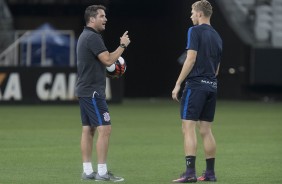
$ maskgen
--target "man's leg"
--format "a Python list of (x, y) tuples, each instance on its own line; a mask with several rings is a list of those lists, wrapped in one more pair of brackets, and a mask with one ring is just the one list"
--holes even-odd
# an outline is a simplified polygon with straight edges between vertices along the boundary
[(108, 150), (109, 145), (109, 141), (111, 132), (111, 125), (106, 125), (104, 126), (98, 126), (97, 128), (98, 132), (98, 136), (96, 145), (97, 157), (98, 167), (98, 171), (99, 175), (105, 175), (107, 172), (107, 167), (106, 163)]
[(199, 131), (203, 140), (204, 149), (206, 158), (207, 159), (211, 158), (215, 158), (216, 150), (216, 143), (214, 137), (212, 133), (211, 127), (212, 123), (211, 122), (201, 121), (200, 122)]
[(186, 176), (188, 176), (192, 178), (192, 180), (193, 182), (196, 177), (196, 171), (195, 164), (196, 160), (197, 142), (196, 129), (196, 121), (188, 120), (182, 120), (182, 128), (184, 139), (184, 146), (186, 165)]
[(173, 181), (173, 182), (178, 183), (192, 183), (197, 181), (196, 175), (195, 164), (196, 159), (197, 141), (196, 133), (195, 129), (196, 125), (196, 121), (188, 120), (182, 120), (182, 131), (184, 139), (184, 148), (186, 163), (186, 172), (183, 173), (178, 179), (174, 180)]
[(110, 172), (108, 172), (107, 167), (106, 160), (107, 162), (107, 156), (109, 144), (109, 142), (111, 131), (111, 125), (104, 125), (102, 126), (98, 126), (97, 128), (98, 132), (98, 136), (96, 146), (97, 155), (98, 169), (98, 173), (96, 176), (96, 181), (110, 181), (117, 182), (124, 181), (124, 178), (112, 175), (114, 174)]
[(81, 145), (82, 158), (83, 162), (91, 162), (92, 158), (92, 153), (93, 141), (95, 130), (95, 128), (93, 127), (87, 126), (83, 126), (82, 128)]
[(206, 160), (206, 170), (203, 176), (199, 177), (198, 180), (205, 181), (216, 181), (216, 179), (214, 169), (215, 162), (216, 148), (216, 143), (211, 129), (212, 123), (210, 122), (204, 121), (200, 121), (199, 130), (200, 133), (203, 141), (204, 148)]
[(83, 165), (83, 170), (84, 172), (82, 178), (85, 179), (90, 179), (92, 178), (91, 174), (93, 173), (92, 162), (92, 155), (93, 141), (95, 130), (95, 128), (94, 127), (86, 126), (82, 126), (81, 145), (81, 149)]
[(182, 120), (182, 130), (184, 138), (184, 147), (185, 155), (188, 156), (196, 156), (197, 144), (197, 140), (195, 128), (196, 128), (196, 121), (188, 120)]

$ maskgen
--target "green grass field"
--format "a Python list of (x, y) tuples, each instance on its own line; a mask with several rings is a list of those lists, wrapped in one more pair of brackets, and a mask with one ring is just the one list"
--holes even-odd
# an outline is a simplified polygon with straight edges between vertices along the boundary
[[(54, 106), (49, 105), (45, 106), (0, 106), (0, 184), (68, 184), (91, 183), (80, 179), (82, 168), (79, 142), (80, 144), (81, 125), (78, 105), (66, 105)], [(181, 122), (179, 118), (179, 104), (170, 100), (125, 100), (123, 105), (109, 104), (113, 128), (108, 159), (108, 168), (116, 174), (124, 177), (127, 184), (160, 184), (171, 183), (185, 168), (181, 127)], [(219, 183), (230, 184), (253, 184), (266, 183), (277, 184), (282, 183), (282, 157), (282, 103), (242, 102), (219, 101), (217, 108), (214, 126), (214, 133), (217, 143), (216, 171)], [(197, 163), (197, 174), (200, 175), (205, 168), (205, 162), (200, 138), (199, 141)], [(94, 158), (94, 167), (96, 163)]]

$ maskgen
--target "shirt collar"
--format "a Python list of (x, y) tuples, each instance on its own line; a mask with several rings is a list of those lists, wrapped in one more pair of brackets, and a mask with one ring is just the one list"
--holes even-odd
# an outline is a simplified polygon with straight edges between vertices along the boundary
[(85, 25), (84, 29), (92, 31), (98, 34), (101, 34), (98, 32), (94, 29), (90, 27), (86, 26)]

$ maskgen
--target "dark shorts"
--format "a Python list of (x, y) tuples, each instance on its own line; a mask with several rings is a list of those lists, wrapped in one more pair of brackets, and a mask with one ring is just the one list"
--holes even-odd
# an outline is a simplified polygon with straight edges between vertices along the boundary
[(214, 119), (216, 103), (216, 93), (214, 92), (206, 91), (202, 90), (192, 89), (185, 87), (181, 100), (181, 119), (185, 120), (204, 121), (212, 122)]
[(83, 97), (79, 97), (79, 102), (81, 113), (82, 126), (93, 126), (95, 127), (105, 125), (109, 125), (111, 124), (109, 110), (108, 112), (108, 107), (105, 99), (94, 97), (95, 98)]

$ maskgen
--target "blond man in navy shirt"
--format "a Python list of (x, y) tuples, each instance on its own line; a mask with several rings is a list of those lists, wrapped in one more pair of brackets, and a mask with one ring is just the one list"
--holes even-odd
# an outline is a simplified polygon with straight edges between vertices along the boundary
[[(178, 97), (181, 85), (185, 80), (185, 85), (180, 102), (181, 102), (181, 108), (182, 130), (184, 138), (184, 146), (186, 170), (181, 176), (172, 181), (176, 183), (191, 183), (199, 181), (216, 181), (215, 170), (214, 171), (216, 148), (216, 143), (211, 129), (214, 118), (216, 104), (217, 84), (217, 79), (222, 53), (222, 41), (219, 35), (211, 25), (210, 23), (210, 19), (212, 15), (212, 5), (206, 0), (196, 1), (192, 6), (191, 17), (194, 26), (189, 28), (187, 36), (187, 55), (181, 71), (174, 88), (172, 92), (172, 96), (173, 100), (179, 101)], [(199, 131), (203, 140), (206, 162), (206, 169), (202, 176), (198, 178), (196, 176), (196, 169), (195, 164), (196, 160), (197, 138), (195, 129), (197, 124), (199, 125)]]

